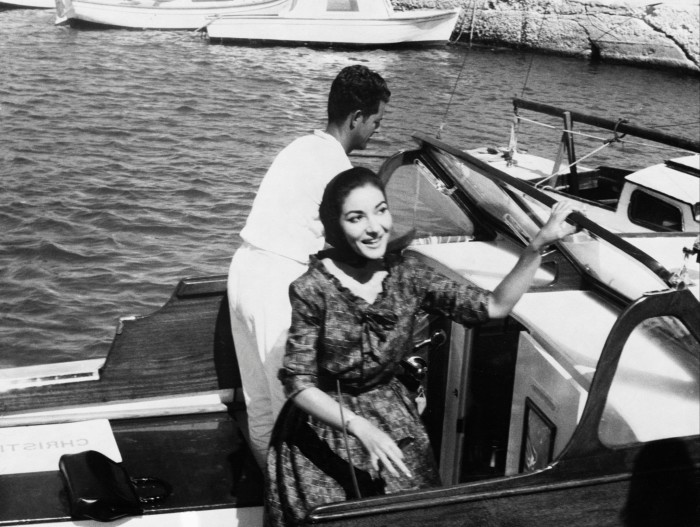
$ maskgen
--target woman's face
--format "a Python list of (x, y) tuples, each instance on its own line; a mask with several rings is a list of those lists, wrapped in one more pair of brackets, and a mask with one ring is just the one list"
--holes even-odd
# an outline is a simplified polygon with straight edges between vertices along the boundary
[(381, 259), (385, 254), (392, 225), (392, 218), (384, 195), (381, 190), (372, 185), (367, 185), (353, 189), (343, 203), (340, 220), (340, 226), (351, 248), (360, 255), (368, 259)]

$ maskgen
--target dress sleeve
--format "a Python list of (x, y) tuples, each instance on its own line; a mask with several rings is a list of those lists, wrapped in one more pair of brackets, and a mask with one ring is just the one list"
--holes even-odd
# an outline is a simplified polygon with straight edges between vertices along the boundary
[(491, 292), (469, 283), (455, 281), (417, 259), (412, 258), (409, 267), (410, 271), (413, 275), (414, 285), (421, 301), (419, 306), (429, 313), (440, 314), (466, 326), (472, 326), (488, 321), (488, 306), (491, 296)]
[(283, 365), (279, 372), (278, 377), (283, 384), (285, 393), (288, 398), (292, 398), (305, 388), (317, 386), (318, 372), (317, 351), (322, 319), (320, 302), (320, 295), (296, 280), (290, 286), (289, 293), (292, 310), (292, 319), (287, 341)]

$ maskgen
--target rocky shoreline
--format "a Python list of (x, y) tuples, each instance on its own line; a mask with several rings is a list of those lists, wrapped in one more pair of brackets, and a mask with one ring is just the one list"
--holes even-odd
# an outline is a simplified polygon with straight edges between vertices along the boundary
[(392, 0), (395, 9), (437, 8), (462, 7), (462, 12), (452, 40), (478, 45), (503, 46), (581, 57), (593, 60), (677, 69), (696, 73), (700, 72), (700, 2), (696, 0), (670, 0), (659, 2), (647, 0), (403, 0)]

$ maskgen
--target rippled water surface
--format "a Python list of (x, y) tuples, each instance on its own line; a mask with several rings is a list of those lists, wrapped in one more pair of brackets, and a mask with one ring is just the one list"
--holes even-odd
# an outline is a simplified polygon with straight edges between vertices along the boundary
[[(423, 50), (335, 51), (277, 47), (256, 48), (212, 45), (193, 32), (70, 29), (53, 25), (53, 10), (0, 10), (0, 367), (105, 355), (119, 316), (151, 313), (165, 302), (181, 277), (225, 274), (259, 181), (276, 152), (297, 136), (324, 125), (326, 94), (333, 76), (344, 66), (361, 62), (380, 72), (389, 82), (393, 98), (381, 132), (357, 162), (378, 169), (382, 157), (413, 146), (412, 131), (435, 134), (442, 125), (442, 140), (464, 148), (507, 144), (514, 95), (616, 118), (626, 117), (643, 126), (660, 126), (674, 133), (697, 138), (700, 118), (698, 77), (615, 65), (592, 65), (582, 60), (457, 46)], [(615, 151), (641, 166), (668, 154), (642, 147)], [(519, 139), (519, 147), (553, 156), (557, 147), (539, 131), (533, 140)]]

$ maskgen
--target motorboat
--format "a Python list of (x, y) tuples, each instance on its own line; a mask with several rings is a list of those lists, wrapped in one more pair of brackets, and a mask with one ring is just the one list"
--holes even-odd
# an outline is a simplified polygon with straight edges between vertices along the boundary
[[(625, 119), (612, 119), (519, 98), (513, 98), (514, 115), (508, 147), (480, 147), (468, 151), (476, 157), (508, 174), (531, 183), (555, 199), (570, 201), (578, 208), (586, 210), (587, 215), (612, 231), (627, 233), (653, 231), (692, 232), (700, 234), (700, 141), (666, 133), (654, 128), (637, 126)], [(670, 158), (660, 158), (657, 163), (639, 168), (625, 166), (591, 165), (607, 148), (623, 147), (627, 145), (638, 148), (652, 147), (654, 152), (674, 152)], [(534, 128), (545, 129), (550, 138), (554, 133), (553, 145), (559, 145), (556, 157), (548, 158), (519, 150), (525, 125)], [(587, 151), (576, 145), (576, 137), (586, 141)], [(543, 116), (554, 121), (538, 119)]]
[[(697, 518), (697, 483), (700, 472), (700, 272), (694, 232), (613, 232), (586, 215), (575, 211), (568, 219), (580, 230), (547, 248), (533, 284), (508, 317), (470, 329), (433, 314), (417, 317), (413, 345), (397, 374), (412, 391), (426, 393), (423, 416), (440, 468), (442, 487), (324, 504), (309, 512), (306, 524), (339, 527), (375, 525), (517, 525), (525, 527), (558, 527), (562, 525), (638, 525), (640, 516), (650, 525), (693, 525)], [(225, 275), (180, 280), (168, 302), (152, 315), (122, 318), (104, 364), (52, 365), (0, 376), (0, 525), (94, 525), (71, 517), (56, 456), (62, 452), (83, 449), (105, 450), (134, 477), (160, 477), (172, 486), (171, 496), (113, 524), (143, 526), (254, 526), (262, 524), (262, 478), (245, 441), (245, 407), (229, 322)], [(425, 134), (413, 135), (418, 146), (387, 158), (380, 170), (402, 249), (457, 280), (492, 289), (505, 276), (545, 220), (556, 198), (468, 152)], [(668, 267), (641, 248), (660, 246), (682, 266)], [(85, 426), (61, 442), (40, 427)], [(40, 455), (54, 454), (53, 462), (29, 473), (24, 467)], [(86, 439), (101, 429), (101, 439)]]
[(55, 25), (95, 25), (119, 28), (175, 30), (195, 30), (207, 23), (208, 17), (229, 14), (263, 14), (274, 13), (283, 8), (290, 0), (112, 0), (55, 0), (56, 14)]
[(460, 9), (422, 9), (402, 11), (395, 11), (390, 0), (294, 0), (275, 15), (226, 15), (213, 17), (205, 28), (211, 43), (247, 43), (288, 45), (374, 47), (378, 46), (444, 44), (449, 40), (458, 20)]

